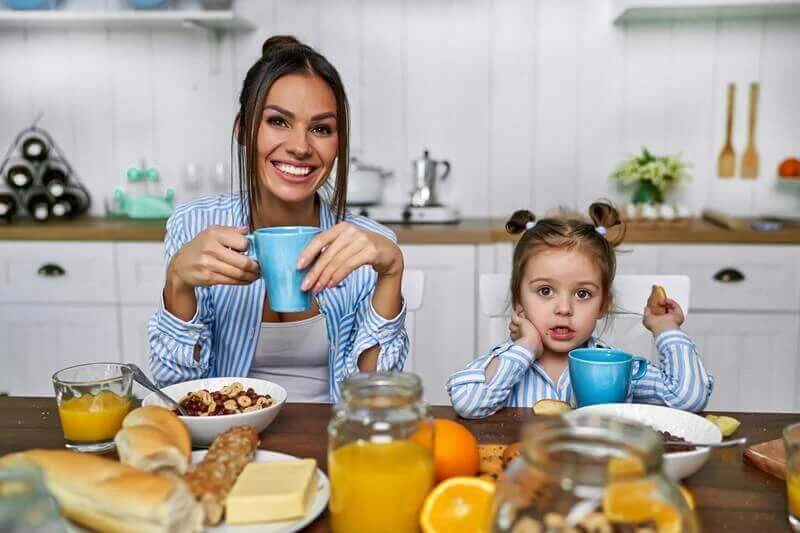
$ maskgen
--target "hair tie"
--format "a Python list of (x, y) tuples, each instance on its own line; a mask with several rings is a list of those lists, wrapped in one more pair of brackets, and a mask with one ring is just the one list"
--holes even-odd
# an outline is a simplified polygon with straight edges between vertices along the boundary
[(606, 236), (607, 232), (607, 228), (603, 226), (596, 226), (595, 228), (597, 232), (598, 233), (604, 237)]
[(526, 231), (531, 229), (535, 227), (537, 222), (537, 221), (533, 220), (535, 221), (528, 221), (525, 225), (525, 227)]

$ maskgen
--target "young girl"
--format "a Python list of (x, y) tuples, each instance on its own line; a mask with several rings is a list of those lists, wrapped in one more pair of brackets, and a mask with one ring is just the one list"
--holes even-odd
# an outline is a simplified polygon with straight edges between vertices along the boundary
[[(539, 221), (528, 211), (516, 211), (506, 225), (507, 232), (514, 234), (523, 233), (514, 251), (511, 281), (511, 296), (514, 313), (509, 326), (510, 340), (496, 346), (450, 377), (446, 386), (455, 410), (466, 419), (489, 416), (504, 407), (529, 407), (543, 399), (557, 399), (575, 405), (567, 366), (569, 350), (581, 347), (610, 347), (592, 335), (597, 322), (608, 313), (613, 303), (612, 285), (616, 264), (614, 247), (623, 239), (620, 231), (614, 240), (608, 234), (610, 228), (621, 224), (617, 211), (606, 203), (593, 203), (589, 211), (591, 223), (576, 219), (547, 218)], [(685, 410), (700, 411), (706, 406), (713, 387), (713, 378), (705, 369), (693, 341), (679, 329), (684, 320), (682, 309), (674, 300), (666, 299), (667, 314), (657, 315), (645, 307), (643, 325), (653, 333), (660, 356), (659, 364), (650, 364), (644, 378), (634, 383), (628, 401), (661, 404)]]

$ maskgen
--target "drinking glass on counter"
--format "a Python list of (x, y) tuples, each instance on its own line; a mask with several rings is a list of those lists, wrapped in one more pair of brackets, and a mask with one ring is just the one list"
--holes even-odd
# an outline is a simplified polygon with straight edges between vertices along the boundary
[(788, 512), (788, 520), (793, 531), (800, 531), (800, 423), (795, 423), (784, 428), (783, 433), (783, 439), (786, 452), (786, 479)]
[(88, 452), (103, 452), (114, 448), (114, 436), (121, 427), (124, 418), (130, 410), (132, 398), (132, 372), (128, 366), (117, 363), (91, 363), (64, 368), (53, 375), (53, 381), (66, 447), (77, 451)]
[(433, 449), (434, 425), (426, 404), (422, 400), (422, 388), (419, 376), (406, 373), (370, 373), (355, 375), (343, 384), (341, 399), (334, 409), (334, 415), (328, 427), (328, 466), (331, 483), (331, 496), (329, 506), (332, 530), (336, 533), (353, 531), (372, 532), (386, 531), (388, 527), (395, 533), (418, 532), (420, 511), (426, 496), (434, 485), (435, 475)]

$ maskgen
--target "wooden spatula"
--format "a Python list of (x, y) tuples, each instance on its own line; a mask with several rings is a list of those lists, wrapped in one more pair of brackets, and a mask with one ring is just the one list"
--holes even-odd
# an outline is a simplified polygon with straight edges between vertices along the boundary
[(726, 130), (726, 139), (723, 148), (718, 157), (718, 176), (722, 178), (733, 178), (735, 171), (735, 156), (732, 143), (733, 113), (735, 94), (735, 85), (729, 82), (727, 93)]
[(742, 178), (750, 179), (754, 179), (758, 177), (759, 165), (759, 158), (755, 144), (755, 126), (757, 115), (757, 110), (759, 90), (759, 83), (750, 83), (749, 108), (749, 127), (748, 142), (742, 157), (740, 174)]

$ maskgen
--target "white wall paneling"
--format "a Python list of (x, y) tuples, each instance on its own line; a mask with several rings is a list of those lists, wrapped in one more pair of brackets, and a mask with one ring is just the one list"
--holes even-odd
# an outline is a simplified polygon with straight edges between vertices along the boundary
[[(693, 165), (694, 180), (674, 196), (697, 210), (707, 205), (739, 214), (800, 210), (800, 193), (776, 184), (775, 169), (781, 158), (798, 153), (800, 133), (800, 19), (770, 14), (743, 19), (669, 18), (637, 24), (611, 24), (611, 3), (600, 0), (342, 0), (237, 0), (237, 10), (258, 27), (253, 32), (215, 37), (203, 31), (131, 29), (3, 29), (0, 42), (0, 145), (6, 146), (40, 109), (45, 113), (41, 125), (52, 132), (93, 192), (95, 214), (103, 214), (103, 198), (122, 181), (125, 167), (143, 157), (161, 168), (165, 184), (178, 186), (178, 201), (229, 188), (209, 180), (216, 162), (228, 161), (231, 125), (244, 74), (259, 55), (264, 38), (276, 33), (294, 34), (320, 49), (340, 69), (352, 106), (352, 145), (367, 161), (394, 169), (385, 197), (388, 204), (405, 202), (410, 188), (409, 163), (427, 147), (433, 157), (452, 161), (452, 179), (442, 187), (443, 201), (459, 205), (466, 216), (505, 216), (526, 205), (538, 213), (559, 204), (583, 208), (596, 197), (628, 198), (607, 179), (616, 162), (645, 145), (660, 153), (681, 152)], [(738, 161), (745, 146), (748, 83), (762, 83), (757, 136), (762, 172), (758, 181), (720, 180), (714, 176), (724, 128), (724, 98), (727, 82), (738, 84), (734, 140)], [(206, 179), (197, 190), (182, 188), (183, 168), (190, 161), (199, 165)]]

